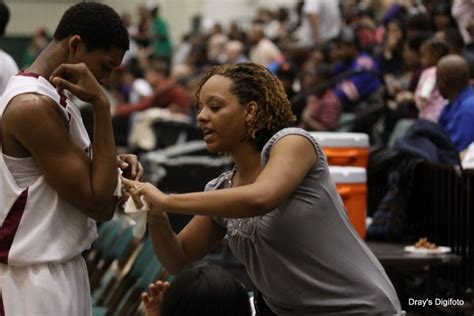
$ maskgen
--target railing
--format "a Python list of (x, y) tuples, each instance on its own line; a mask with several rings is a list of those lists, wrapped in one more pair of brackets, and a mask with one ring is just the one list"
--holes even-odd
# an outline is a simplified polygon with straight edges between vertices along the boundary
[[(461, 256), (461, 263), (456, 266), (443, 267), (436, 270), (436, 279), (439, 284), (436, 295), (456, 297), (467, 300), (464, 308), (472, 309), (474, 284), (474, 170), (460, 170), (451, 166), (426, 163), (421, 163), (414, 169), (412, 191), (409, 195), (406, 210), (406, 222), (405, 235), (413, 238), (428, 237), (429, 241), (441, 245), (451, 247), (453, 253)], [(368, 210), (375, 207), (383, 196), (383, 192), (386, 186), (381, 177), (377, 179), (369, 179)], [(461, 309), (453, 313), (457, 315), (469, 315)]]

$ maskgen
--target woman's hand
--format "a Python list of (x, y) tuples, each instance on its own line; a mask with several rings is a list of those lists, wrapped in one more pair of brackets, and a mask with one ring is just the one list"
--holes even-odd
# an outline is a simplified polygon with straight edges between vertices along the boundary
[(160, 310), (163, 299), (164, 294), (170, 286), (169, 282), (158, 281), (149, 285), (149, 292), (144, 292), (141, 296), (145, 309), (145, 316), (160, 316), (161, 314)]
[(87, 102), (95, 106), (109, 105), (108, 100), (99, 83), (87, 66), (83, 63), (77, 64), (62, 64), (57, 68), (55, 69), (50, 77), (50, 81), (54, 84), (59, 93), (66, 89), (83, 101)]
[(141, 209), (143, 206), (141, 199), (142, 195), (144, 199), (149, 205), (151, 213), (156, 213), (160, 214), (164, 212), (162, 207), (163, 201), (166, 196), (163, 192), (150, 183), (146, 183), (130, 180), (122, 177), (122, 183), (126, 191), (129, 193), (138, 209)]

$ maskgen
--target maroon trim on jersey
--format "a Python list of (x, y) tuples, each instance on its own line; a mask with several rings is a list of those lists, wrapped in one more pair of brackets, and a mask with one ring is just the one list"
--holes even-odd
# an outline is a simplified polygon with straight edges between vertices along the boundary
[[(39, 78), (40, 76), (39, 74), (31, 72), (24, 71), (20, 71), (17, 75), (19, 76), (23, 76), (30, 77)], [(66, 108), (67, 104), (67, 99), (66, 95), (62, 92), (58, 93), (60, 97), (60, 102), (59, 100), (60, 105)]]
[(28, 194), (28, 188), (22, 192), (13, 205), (7, 215), (0, 229), (0, 263), (8, 264), (8, 257), (14, 238), (19, 226), (22, 216), (24, 212), (27, 200)]
[(66, 95), (62, 92), (58, 93), (60, 97), (60, 102), (59, 100), (60, 105), (64, 107), (65, 109), (67, 105), (67, 99)]
[(0, 316), (4, 316), (6, 315), (5, 312), (4, 307), (3, 300), (1, 292), (0, 293)]
[(20, 71), (17, 75), (21, 76), (25, 76), (30, 77), (39, 78), (40, 76), (39, 74), (31, 72), (23, 71), (24, 70)]

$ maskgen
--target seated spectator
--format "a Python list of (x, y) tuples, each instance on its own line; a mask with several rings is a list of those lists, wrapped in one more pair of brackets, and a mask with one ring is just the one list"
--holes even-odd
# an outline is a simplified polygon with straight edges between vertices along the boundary
[(469, 84), (469, 67), (466, 61), (461, 56), (455, 55), (449, 55), (442, 58), (437, 65), (438, 74), (437, 81), (438, 89), (442, 96), (450, 101), (444, 108), (439, 119), (439, 123), (456, 147), (459, 152), (464, 151), (474, 140), (474, 90)]
[(207, 59), (212, 63), (218, 64), (223, 62), (225, 45), (228, 41), (228, 36), (225, 34), (221, 24), (217, 23), (213, 25), (211, 32), (207, 41)]
[(235, 40), (231, 40), (226, 43), (224, 48), (225, 62), (225, 63), (234, 64), (246, 62), (248, 62), (248, 58), (245, 55), (245, 48), (242, 42)]
[(403, 49), (405, 38), (404, 30), (403, 26), (403, 22), (399, 20), (392, 20), (386, 23), (385, 30), (383, 40), (380, 46), (380, 52), (378, 57), (381, 69), (385, 76), (385, 79), (388, 75), (397, 76), (404, 71)]
[(434, 122), (438, 122), (439, 116), (444, 105), (444, 100), (436, 86), (436, 64), (441, 58), (449, 53), (449, 48), (445, 41), (440, 40), (436, 38), (431, 38), (423, 43), (420, 49), (421, 62), (424, 68), (419, 80), (415, 93), (415, 102), (419, 112), (419, 118), (430, 120)]
[(363, 51), (359, 51), (358, 45), (358, 41), (354, 33), (349, 27), (342, 31), (340, 36), (336, 41), (335, 57), (337, 61), (334, 68), (334, 75), (340, 75), (347, 73), (347, 77), (335, 87), (334, 92), (338, 99), (343, 105), (345, 110), (354, 110), (354, 106), (381, 88), (381, 82), (377, 74), (378, 67), (374, 59), (367, 53)]
[(169, 108), (171, 112), (184, 114), (188, 115), (192, 107), (192, 103), (183, 87), (169, 78), (168, 68), (166, 64), (160, 61), (155, 61), (145, 70), (145, 78), (152, 86), (154, 90), (152, 95), (143, 99), (139, 102), (134, 104), (124, 104), (116, 106), (113, 110), (113, 115), (117, 117), (123, 117), (128, 116), (132, 113), (154, 107), (165, 108)]
[(149, 293), (143, 293), (142, 298), (145, 308), (146, 316), (187, 316), (191, 315), (198, 316), (251, 316), (251, 309), (248, 295), (242, 284), (237, 281), (231, 274), (219, 266), (207, 262), (203, 262), (181, 273), (176, 277), (171, 285), (167, 282), (158, 281), (149, 285)]
[(250, 59), (252, 62), (266, 67), (271, 64), (275, 62), (280, 62), (284, 60), (283, 55), (278, 47), (270, 40), (266, 37), (263, 31), (262, 25), (257, 23), (253, 23), (251, 29), (249, 33), (249, 40), (251, 44), (249, 55)]
[(342, 107), (338, 99), (327, 85), (332, 76), (332, 69), (330, 65), (326, 64), (316, 65), (313, 82), (313, 87), (321, 87), (320, 91), (308, 97), (307, 100), (306, 106), (303, 112), (301, 122), (301, 127), (309, 131), (327, 131), (334, 130), (338, 123), (340, 115), (342, 111)]

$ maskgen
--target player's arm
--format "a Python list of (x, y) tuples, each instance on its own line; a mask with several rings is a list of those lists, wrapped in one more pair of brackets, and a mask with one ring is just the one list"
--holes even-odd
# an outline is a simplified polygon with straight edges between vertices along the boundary
[(110, 120), (110, 114), (106, 105), (96, 106), (94, 111), (95, 123), (93, 150), (94, 154), (91, 162), (84, 149), (75, 144), (71, 138), (65, 117), (54, 101), (47, 97), (31, 94), (19, 96), (12, 100), (5, 113), (3, 122), (11, 137), (29, 152), (38, 164), (44, 175), (47, 182), (65, 199), (87, 215), (97, 220), (108, 220), (113, 214), (115, 199), (113, 195), (117, 180), (117, 167), (116, 152)]

